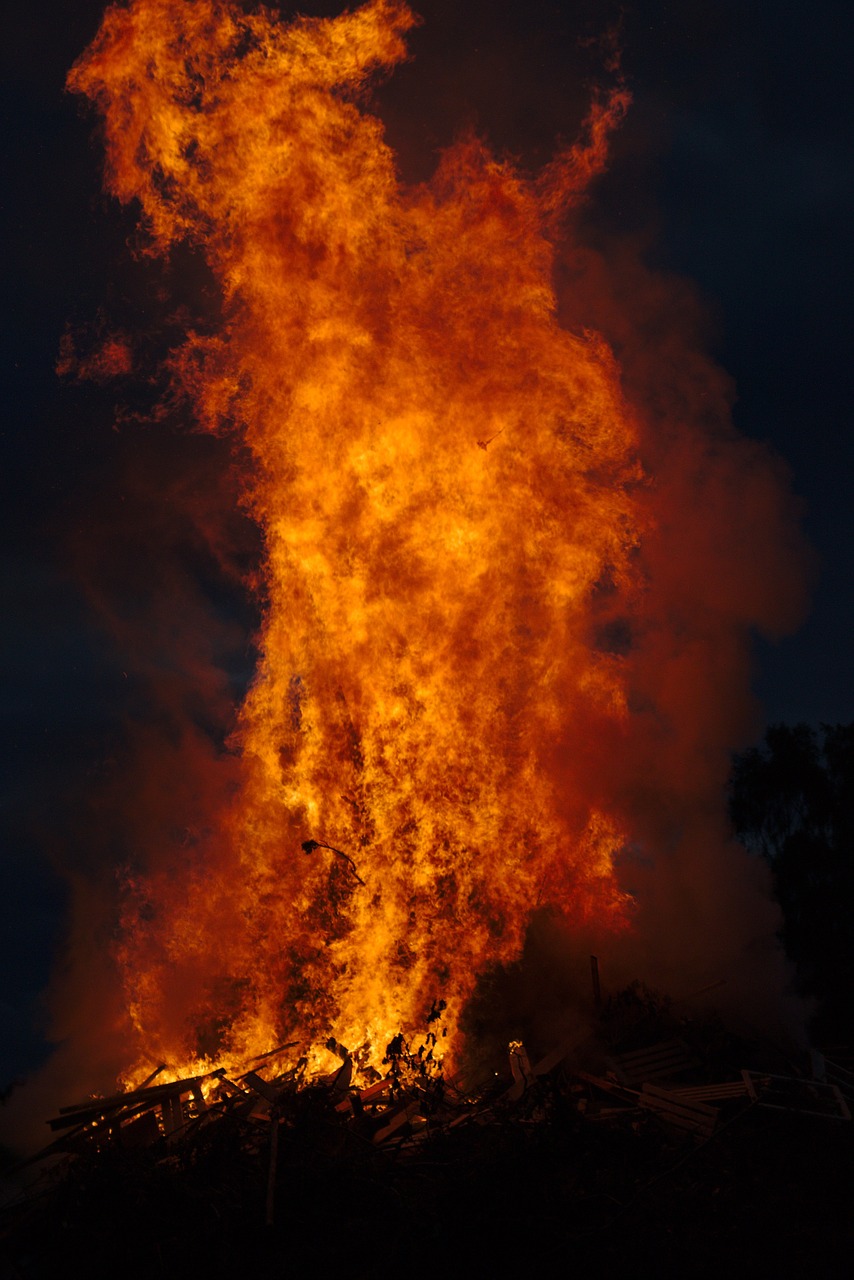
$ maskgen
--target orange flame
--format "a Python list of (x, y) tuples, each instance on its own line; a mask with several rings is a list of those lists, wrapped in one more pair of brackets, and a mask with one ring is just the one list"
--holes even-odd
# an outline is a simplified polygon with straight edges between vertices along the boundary
[(184, 238), (202, 249), (222, 288), (223, 323), (213, 338), (190, 332), (171, 363), (205, 430), (240, 432), (253, 460), (244, 498), (266, 537), (267, 606), (259, 667), (232, 745), (240, 760), (240, 786), (224, 798), (196, 863), (141, 874), (128, 886), (119, 953), (131, 1019), (148, 1054), (186, 1066), (201, 1056), (259, 1054), (292, 1037), (370, 1044), (374, 1063), (397, 1030), (413, 1033), (440, 996), (458, 1013), (485, 969), (518, 956), (532, 911), (549, 903), (568, 919), (624, 928), (632, 909), (613, 862), (630, 834), (617, 807), (578, 762), (591, 743), (621, 744), (628, 720), (631, 621), (645, 588), (638, 549), (652, 529), (634, 421), (610, 350), (598, 335), (560, 328), (552, 280), (555, 225), (605, 163), (608, 134), (629, 103), (622, 87), (592, 108), (584, 139), (531, 181), (469, 136), (447, 151), (429, 184), (405, 188), (379, 122), (356, 105), (370, 74), (404, 57), (403, 35), (417, 21), (404, 3), (377, 0), (339, 18), (280, 25), (267, 9), (249, 16), (225, 0), (138, 0), (108, 10), (96, 40), (70, 73), (69, 86), (93, 99), (104, 117), (109, 189), (122, 201), (138, 200), (154, 253)]

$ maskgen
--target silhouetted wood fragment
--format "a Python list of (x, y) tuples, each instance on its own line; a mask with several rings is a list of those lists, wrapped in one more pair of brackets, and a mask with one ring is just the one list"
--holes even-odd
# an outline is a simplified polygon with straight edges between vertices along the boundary
[(251, 1060), (253, 1063), (257, 1064), (276, 1056), (297, 1045), (299, 1041), (289, 1041), (263, 1054), (259, 1055)]
[(164, 1133), (168, 1137), (183, 1126), (184, 1118), (180, 1095), (170, 1094), (163, 1098), (161, 1105), (161, 1114)]
[(163, 1084), (140, 1088), (124, 1093), (115, 1094), (103, 1099), (91, 1099), (86, 1102), (60, 1108), (60, 1114), (47, 1122), (54, 1131), (80, 1123), (88, 1123), (141, 1102), (156, 1104), (169, 1097), (189, 1094), (204, 1082), (222, 1076), (225, 1069), (219, 1069), (209, 1073)]
[(851, 1121), (851, 1112), (838, 1087), (832, 1084), (796, 1078), (744, 1070), (742, 1074), (751, 1098), (760, 1106), (799, 1114), (817, 1116), (832, 1120)]
[(504, 1096), (509, 1101), (518, 1101), (529, 1086), (535, 1080), (527, 1052), (522, 1041), (512, 1041), (509, 1047), (509, 1059), (513, 1083)]
[(251, 1071), (241, 1076), (241, 1081), (248, 1085), (252, 1090), (269, 1103), (274, 1104), (278, 1102), (280, 1097), (280, 1090), (259, 1076), (256, 1072)]
[(341, 850), (325, 842), (310, 839), (302, 842), (302, 849), (306, 854), (310, 854), (319, 848), (323, 848), (332, 852), (345, 861), (350, 865), (355, 879), (364, 887), (365, 883), (360, 876), (354, 860), (347, 854)]
[(592, 1085), (596, 1088), (623, 1100), (632, 1105), (638, 1104), (638, 1091), (622, 1085), (615, 1081), (579, 1070), (574, 1073), (576, 1077)]
[(396, 1107), (390, 1109), (391, 1117), (383, 1127), (374, 1133), (373, 1139), (374, 1145), (381, 1145), (399, 1131), (420, 1113), (420, 1104), (416, 1102), (405, 1102)]
[(693, 1131), (699, 1138), (709, 1138), (713, 1132), (718, 1118), (717, 1109), (702, 1101), (662, 1089), (652, 1084), (645, 1083), (638, 1101), (641, 1108), (655, 1112), (664, 1121), (681, 1129)]
[(672, 1088), (670, 1092), (678, 1096), (704, 1102), (720, 1102), (747, 1097), (749, 1092), (743, 1080), (713, 1084), (708, 1084), (693, 1086), (681, 1086)]
[(541, 1077), (547, 1075), (569, 1056), (578, 1046), (582, 1039), (581, 1035), (577, 1033), (574, 1035), (566, 1038), (534, 1065), (532, 1069), (534, 1077)]

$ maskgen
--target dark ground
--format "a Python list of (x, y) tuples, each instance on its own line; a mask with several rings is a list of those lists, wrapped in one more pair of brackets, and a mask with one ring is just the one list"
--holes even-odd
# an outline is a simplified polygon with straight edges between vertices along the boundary
[(265, 1226), (266, 1152), (250, 1158), (222, 1132), (203, 1159), (184, 1165), (156, 1164), (156, 1153), (119, 1153), (81, 1164), (52, 1194), (13, 1215), (6, 1228), (4, 1278), (53, 1276), (72, 1262), (91, 1277), (345, 1274), (365, 1280), (407, 1274), (546, 1274), (565, 1267), (584, 1277), (631, 1275), (841, 1277), (850, 1274), (851, 1125), (755, 1109), (702, 1145), (664, 1135), (656, 1123), (605, 1128), (555, 1113), (547, 1124), (464, 1127), (422, 1146), (416, 1155), (389, 1155), (366, 1145), (345, 1144), (331, 1128), (296, 1136), (281, 1153), (274, 1227)]

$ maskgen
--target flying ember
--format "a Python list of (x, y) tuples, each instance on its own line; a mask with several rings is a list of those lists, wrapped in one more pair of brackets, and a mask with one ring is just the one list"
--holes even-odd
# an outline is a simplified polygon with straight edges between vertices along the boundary
[(168, 358), (174, 385), (191, 398), (201, 428), (238, 437), (248, 457), (242, 499), (264, 535), (264, 611), (258, 666), (229, 746), (240, 779), (209, 817), (209, 837), (167, 870), (142, 867), (126, 884), (117, 953), (131, 1028), (126, 1079), (139, 1080), (155, 1057), (180, 1067), (335, 1038), (378, 1066), (393, 1035), (423, 1032), (428, 1011), (445, 1000), (443, 1052), (456, 1050), (458, 1018), (482, 973), (519, 956), (533, 912), (548, 906), (569, 926), (630, 930), (635, 903), (618, 875), (620, 854), (638, 834), (627, 821), (629, 785), (597, 778), (586, 757), (631, 742), (637, 638), (645, 627), (657, 510), (637, 417), (608, 344), (594, 332), (560, 325), (552, 274), (566, 215), (604, 164), (608, 135), (629, 104), (622, 87), (594, 100), (580, 140), (532, 178), (467, 135), (444, 153), (430, 182), (402, 184), (381, 123), (364, 109), (369, 78), (405, 57), (404, 35), (417, 21), (404, 2), (377, 0), (334, 19), (282, 22), (267, 8), (251, 15), (227, 0), (135, 0), (107, 10), (98, 36), (70, 73), (68, 86), (92, 99), (103, 118), (109, 191), (125, 203), (136, 201), (152, 253), (166, 255), (183, 240), (202, 252), (221, 289), (221, 323), (215, 333), (187, 332)]

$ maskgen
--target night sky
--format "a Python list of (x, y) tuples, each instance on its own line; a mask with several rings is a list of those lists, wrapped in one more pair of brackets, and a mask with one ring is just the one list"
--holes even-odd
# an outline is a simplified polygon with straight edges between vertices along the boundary
[[(97, 336), (100, 327), (142, 322), (156, 333), (163, 293), (150, 270), (128, 258), (135, 221), (100, 193), (101, 156), (91, 116), (63, 90), (64, 75), (96, 32), (103, 6), (86, 0), (33, 0), (6, 10), (2, 46), (3, 226), (2, 635), (2, 850), (0, 860), (0, 1087), (34, 1067), (42, 1051), (39, 996), (61, 947), (63, 909), (69, 891), (52, 864), (86, 868), (85, 848), (68, 857), (92, 779), (107, 767), (118, 727), (135, 695), (125, 656), (98, 619), (97, 591), (82, 573), (93, 523), (109, 531), (99, 581), (126, 573), (126, 594), (144, 593), (160, 557), (168, 572), (196, 575), (208, 608), (221, 622), (220, 657), (236, 696), (251, 674), (253, 609), (187, 539), (182, 549), (180, 521), (161, 525), (146, 500), (162, 466), (165, 490), (188, 476), (220, 475), (222, 444), (182, 432), (180, 424), (116, 423), (118, 410), (145, 410), (144, 388), (59, 379), (55, 368), (64, 331)], [(770, 443), (788, 466), (814, 559), (810, 610), (798, 632), (776, 644), (757, 642), (755, 687), (766, 721), (848, 722), (854, 719), (854, 692), (849, 676), (854, 565), (850, 492), (854, 470), (851, 337), (854, 332), (851, 9), (833, 0), (789, 7), (773, 0), (638, 2), (622, 13), (623, 66), (635, 102), (585, 216), (592, 235), (643, 240), (646, 263), (692, 281), (707, 312), (708, 349), (735, 381), (734, 423), (744, 434)], [(437, 151), (467, 124), (531, 167), (547, 160), (555, 138), (573, 138), (601, 63), (595, 40), (616, 21), (620, 7), (598, 0), (571, 3), (427, 0), (415, 6), (426, 21), (409, 39), (413, 59), (377, 90), (375, 101), (407, 179), (429, 174)], [(172, 288), (204, 299), (204, 272), (190, 257), (173, 268)], [(236, 560), (252, 561), (253, 531), (236, 520)], [(306, 4), (300, 11), (331, 15), (337, 5)]]

